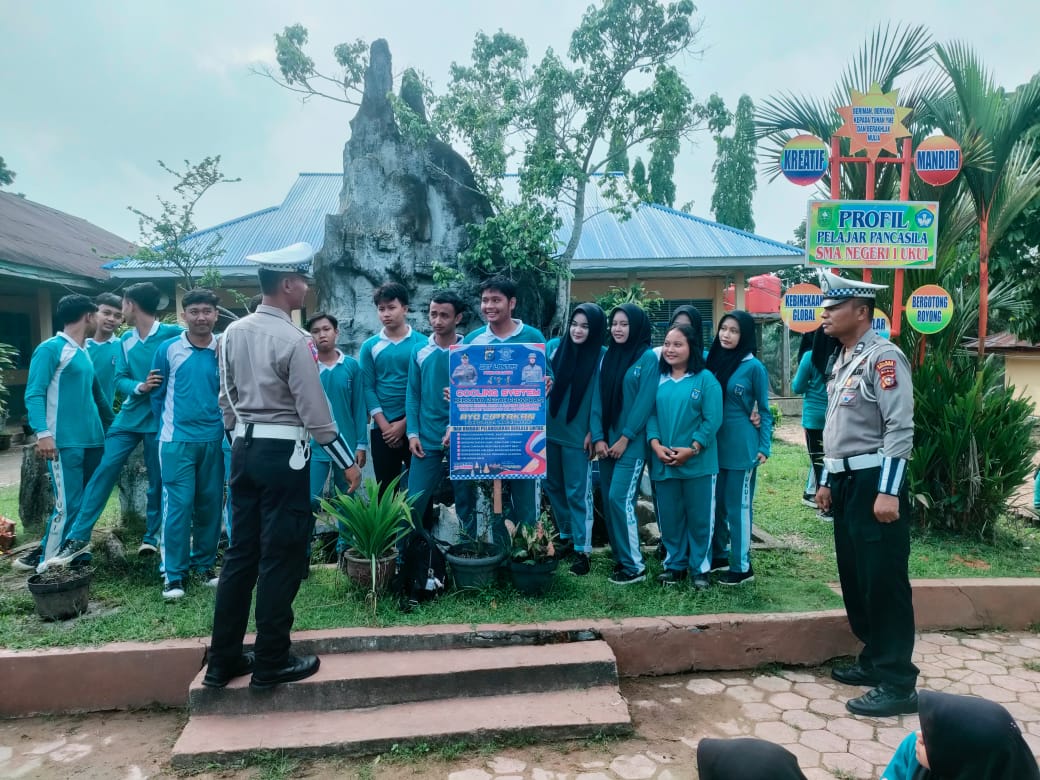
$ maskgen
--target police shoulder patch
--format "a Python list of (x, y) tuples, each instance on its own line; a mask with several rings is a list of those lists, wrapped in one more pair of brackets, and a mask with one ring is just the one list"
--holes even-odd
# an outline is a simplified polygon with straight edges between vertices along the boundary
[(896, 369), (897, 365), (896, 360), (889, 358), (877, 362), (875, 369), (878, 375), (881, 387), (886, 390), (897, 387)]

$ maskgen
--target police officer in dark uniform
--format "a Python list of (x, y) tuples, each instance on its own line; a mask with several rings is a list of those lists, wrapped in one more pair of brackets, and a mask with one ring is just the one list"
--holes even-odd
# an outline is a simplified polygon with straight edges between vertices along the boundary
[(841, 683), (871, 687), (867, 693), (846, 703), (846, 709), (855, 714), (880, 717), (917, 712), (917, 667), (911, 662), (915, 633), (911, 589), (908, 574), (910, 508), (905, 476), (913, 442), (913, 393), (909, 363), (898, 347), (871, 330), (876, 292), (881, 286), (822, 274), (824, 332), (842, 342), (831, 361), (828, 382), (828, 407), (824, 431), (824, 472), (816, 498), (820, 510), (833, 512), (835, 545), (841, 588), (850, 626), (864, 646), (855, 665), (834, 669), (831, 676)]
[[(254, 313), (230, 325), (220, 339), (220, 403), (227, 432), (233, 436), (230, 485), (232, 516), (231, 544), (224, 557), (216, 596), (213, 633), (204, 685), (222, 688), (232, 679), (252, 672), (250, 687), (261, 689), (309, 677), (320, 667), (317, 656), (296, 657), (290, 653), (290, 632), (293, 620), (292, 604), (307, 566), (311, 517), (308, 461), (310, 436), (327, 451), (332, 461), (343, 470), (352, 490), (358, 487), (361, 476), (349, 447), (338, 435), (305, 332), (290, 320), (291, 311), (301, 308), (308, 289), (309, 266), (314, 253), (309, 244), (301, 243), (276, 251), (247, 256), (258, 265), (263, 300)], [(243, 654), (243, 642), (254, 585), (256, 589), (256, 640), (253, 653)]]

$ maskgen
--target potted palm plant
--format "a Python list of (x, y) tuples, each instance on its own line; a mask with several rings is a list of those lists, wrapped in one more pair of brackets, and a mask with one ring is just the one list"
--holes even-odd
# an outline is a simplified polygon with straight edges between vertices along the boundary
[(379, 484), (372, 478), (366, 479), (361, 489), (353, 494), (337, 493), (333, 498), (321, 500), (321, 507), (335, 522), (341, 539), (346, 549), (342, 561), (342, 568), (351, 580), (369, 589), (374, 599), (378, 592), (385, 591), (394, 576), (397, 544), (413, 528), (412, 507), (417, 496), (409, 497), (399, 488), (400, 475), (387, 485), (381, 496)]
[(546, 592), (551, 585), (553, 576), (558, 564), (554, 542), (556, 535), (544, 512), (534, 526), (526, 525), (515, 526), (507, 521), (507, 527), (512, 537), (509, 565), (509, 569), (514, 588), (527, 595), (540, 595)]

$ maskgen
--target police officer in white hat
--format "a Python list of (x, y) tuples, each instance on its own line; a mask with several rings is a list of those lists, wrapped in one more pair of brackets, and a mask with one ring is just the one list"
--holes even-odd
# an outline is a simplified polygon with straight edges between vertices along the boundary
[(871, 330), (877, 292), (885, 286), (821, 274), (824, 333), (841, 341), (828, 373), (828, 407), (824, 431), (824, 472), (816, 498), (820, 510), (833, 510), (836, 555), (844, 603), (851, 628), (864, 645), (856, 664), (832, 670), (833, 678), (845, 684), (870, 687), (867, 693), (846, 703), (846, 709), (855, 714), (879, 717), (917, 712), (917, 667), (911, 662), (915, 633), (911, 591), (908, 575), (910, 505), (907, 496), (906, 473), (913, 442), (913, 393), (909, 363), (898, 347)]
[[(307, 677), (318, 671), (318, 656), (297, 657), (290, 652), (290, 632), (293, 620), (292, 604), (307, 566), (311, 516), (309, 482), (309, 440), (312, 436), (328, 453), (354, 490), (362, 478), (349, 446), (340, 437), (319, 378), (306, 333), (290, 320), (291, 311), (302, 307), (307, 291), (313, 250), (308, 243), (297, 243), (279, 250), (251, 255), (245, 258), (257, 264), (263, 300), (254, 313), (229, 325), (220, 344), (220, 403), (227, 432), (233, 437), (230, 484), (231, 502), (231, 544), (224, 557), (216, 596), (213, 633), (204, 685), (222, 688), (233, 678), (252, 672), (251, 687), (261, 689)], [(253, 653), (243, 654), (243, 642), (254, 585), (256, 589), (256, 640)]]

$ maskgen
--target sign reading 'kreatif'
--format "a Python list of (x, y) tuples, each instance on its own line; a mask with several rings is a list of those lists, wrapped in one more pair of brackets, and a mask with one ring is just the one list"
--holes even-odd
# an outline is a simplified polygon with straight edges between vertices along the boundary
[(808, 264), (827, 267), (870, 268), (930, 268), (935, 266), (938, 223), (938, 204), (933, 202), (872, 201), (814, 201), (809, 204), (806, 235), (806, 255)]

